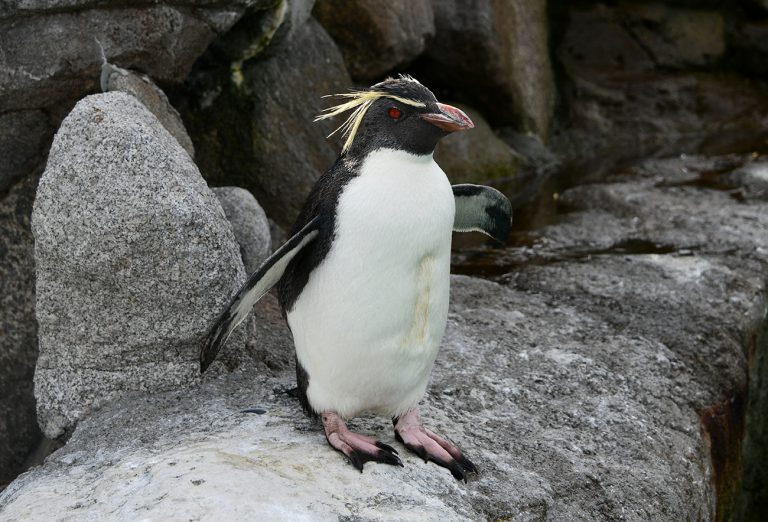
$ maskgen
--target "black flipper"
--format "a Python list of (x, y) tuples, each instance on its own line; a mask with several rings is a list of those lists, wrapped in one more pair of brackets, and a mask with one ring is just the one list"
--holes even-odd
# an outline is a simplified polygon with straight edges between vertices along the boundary
[(457, 232), (477, 231), (486, 234), (500, 243), (505, 243), (511, 226), (512, 214), (512, 206), (508, 198), (496, 189), (486, 186), (467, 184), (461, 184), (452, 186), (455, 199), (456, 211), (453, 230)]
[(290, 262), (305, 246), (313, 241), (319, 233), (319, 227), (320, 219), (316, 217), (309, 222), (287, 242), (276, 251), (255, 271), (232, 299), (229, 305), (210, 330), (200, 353), (201, 372), (205, 371), (215, 358), (220, 349), (226, 342), (231, 333), (246, 317), (258, 300), (270, 290), (281, 278)]

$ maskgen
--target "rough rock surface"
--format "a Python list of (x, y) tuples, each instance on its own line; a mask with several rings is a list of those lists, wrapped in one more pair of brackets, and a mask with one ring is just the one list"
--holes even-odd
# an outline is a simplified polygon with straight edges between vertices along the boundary
[(146, 75), (117, 67), (111, 64), (106, 63), (102, 66), (101, 79), (101, 87), (103, 91), (121, 91), (133, 95), (151, 112), (188, 153), (194, 159), (194, 148), (191, 140), (185, 129), (179, 113), (170, 103), (164, 92)]
[(238, 185), (251, 191), (262, 204), (270, 217), (286, 228), (292, 225), (311, 188), (322, 173), (330, 167), (340, 151), (339, 140), (326, 138), (341, 122), (312, 122), (323, 106), (322, 96), (347, 91), (351, 83), (337, 47), (319, 24), (312, 19), (296, 32), (292, 40), (273, 55), (244, 62), (239, 80), (234, 80), (230, 69), (200, 70), (194, 73), (191, 82), (191, 96), (179, 107), (195, 144), (196, 159), (205, 178), (213, 185)]
[(31, 209), (40, 173), (18, 182), (0, 203), (0, 333), (0, 431), (0, 486), (9, 481), (18, 473), (25, 458), (31, 451), (40, 435), (36, 420), (32, 378), (37, 357), (37, 328), (34, 309), (35, 276), (34, 265), (29, 260), (33, 258), (34, 246), (30, 222)]
[(453, 92), (460, 92), (464, 100), (470, 101), (485, 113), (494, 125), (515, 125), (520, 130), (546, 137), (554, 105), (555, 85), (549, 57), (546, 3), (542, 0), (529, 1), (489, 2), (481, 0), (436, 0), (432, 2), (435, 16), (436, 36), (428, 46), (428, 69), (437, 82), (448, 85)]
[(38, 419), (45, 434), (52, 438), (60, 435), (93, 408), (130, 390), (153, 391), (195, 382), (198, 378), (197, 354), (200, 340), (231, 294), (244, 280), (243, 266), (232, 231), (219, 204), (188, 155), (160, 123), (136, 98), (124, 93), (107, 93), (84, 98), (65, 120), (57, 134), (35, 199), (32, 227), (35, 238), (37, 300), (36, 313), (39, 326), (40, 353), (35, 374)]
[[(563, 195), (573, 204), (558, 224), (541, 229), (530, 247), (480, 253), (506, 262), (498, 282), (454, 276), (448, 329), (423, 409), (430, 426), (454, 439), (478, 465), (482, 473), (466, 485), (456, 482), (446, 470), (424, 463), (393, 441), (388, 419), (356, 419), (353, 427), (395, 445), (404, 457), (405, 468), (368, 464), (360, 475), (327, 445), (318, 427), (302, 416), (298, 402), (286, 395), (293, 378), (283, 369), (256, 377), (247, 371), (205, 381), (200, 388), (123, 400), (81, 422), (69, 443), (37, 468), (19, 478), (0, 497), (0, 511), (8, 520), (69, 516), (87, 520), (108, 517), (238, 518), (257, 515), (275, 519), (319, 518), (453, 520), (711, 520), (725, 507), (739, 452), (740, 429), (734, 405), (745, 398), (749, 340), (765, 318), (768, 262), (768, 204), (763, 200), (739, 201), (728, 192), (681, 184), (699, 162), (698, 158), (644, 164), (635, 171), (639, 179), (624, 178), (576, 189)], [(640, 239), (669, 246), (666, 251), (620, 251), (621, 244)], [(260, 406), (264, 415), (240, 414), (241, 409)], [(281, 355), (285, 366), (293, 355), (286, 348)], [(269, 326), (276, 318), (268, 313), (263, 321)]]
[[(562, 14), (564, 26), (557, 34), (556, 52), (568, 80), (561, 91), (569, 114), (564, 126), (575, 130), (554, 136), (554, 148), (584, 169), (598, 175), (617, 164), (635, 161), (652, 154), (664, 155), (683, 151), (710, 155), (766, 149), (765, 141), (768, 136), (768, 95), (761, 85), (742, 76), (720, 71), (714, 72), (701, 67), (721, 57), (723, 49), (721, 22), (715, 20), (719, 15), (702, 14), (695, 31), (671, 29), (676, 24), (694, 23), (688, 11), (669, 7), (657, 8), (665, 14), (659, 22), (649, 15), (658, 9), (631, 4), (582, 6), (568, 3)], [(678, 39), (668, 39), (667, 30), (679, 35)], [(706, 38), (715, 39), (710, 43), (693, 43)], [(685, 70), (679, 68), (687, 64), (698, 68)]]
[[(53, 136), (61, 121), (80, 97), (98, 90), (99, 68), (104, 58), (96, 39), (101, 43), (105, 55), (115, 63), (147, 72), (166, 83), (181, 82), (194, 61), (214, 37), (229, 28), (247, 11), (273, 0), (189, 0), (158, 2), (154, 0), (125, 1), (107, 0), (0, 0), (0, 206), (2, 238), (0, 249), (0, 286), (3, 290), (2, 322), (4, 327), (0, 345), (1, 372), (0, 417), (6, 425), (0, 431), (0, 484), (12, 474), (40, 433), (33, 414), (32, 369), (37, 352), (36, 324), (34, 318), (34, 269), (33, 246), (29, 226), (33, 197)], [(14, 372), (13, 378), (5, 374), (5, 370)]]
[(434, 15), (430, 1), (390, 0), (320, 0), (315, 6), (313, 14), (339, 46), (350, 74), (357, 81), (369, 84), (389, 72), (401, 69), (412, 61), (424, 51), (427, 43), (435, 34)]
[(521, 166), (522, 159), (516, 152), (497, 136), (480, 113), (466, 106), (459, 104), (454, 104), (465, 112), (475, 124), (475, 128), (470, 131), (455, 133), (446, 137), (438, 143), (434, 155), (436, 161), (446, 173), (453, 183), (481, 183), (492, 179), (513, 177)]
[(699, 67), (712, 65), (723, 56), (725, 49), (724, 19), (719, 12), (696, 9), (680, 9), (657, 3), (636, 3), (625, 6), (621, 23), (647, 55), (657, 66), (664, 68), (674, 67), (678, 68), (694, 66)]
[(271, 240), (269, 224), (264, 211), (250, 192), (239, 187), (217, 187), (212, 190), (218, 199), (233, 230), (236, 239), (239, 245), (244, 266), (247, 274), (253, 273), (271, 252)]
[(756, 75), (763, 78), (768, 78), (768, 19), (753, 21), (744, 21), (735, 25), (729, 32), (729, 48), (728, 63), (748, 75)]
[[(271, 0), (191, 0), (179, 2), (159, 2), (144, 0), (127, 4), (121, 1), (85, 0), (60, 1), (5, 2), (0, 8), (0, 106), (0, 119), (12, 118), (13, 127), (0, 126), (0, 151), (9, 143), (23, 135), (30, 155), (43, 155), (57, 126), (78, 99), (86, 94), (98, 91), (99, 71), (104, 58), (121, 67), (143, 71), (160, 83), (180, 83), (188, 73), (193, 63), (215, 37), (230, 28), (249, 10), (268, 4)], [(13, 161), (0, 163), (0, 191), (27, 173), (17, 165), (25, 156), (13, 154)]]

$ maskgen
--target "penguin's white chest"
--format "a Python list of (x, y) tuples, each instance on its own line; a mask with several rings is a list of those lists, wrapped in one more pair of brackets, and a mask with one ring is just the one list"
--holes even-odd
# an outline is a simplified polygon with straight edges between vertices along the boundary
[(332, 410), (348, 417), (367, 410), (395, 416), (403, 413), (415, 405), (423, 395), (444, 332), (448, 309), (451, 234), (455, 209), (451, 184), (431, 156), (414, 156), (404, 152), (384, 149), (370, 154), (361, 165), (360, 174), (344, 188), (337, 204), (334, 240), (326, 257), (313, 272), (288, 317), (300, 362), (309, 375), (308, 400), (317, 411)]

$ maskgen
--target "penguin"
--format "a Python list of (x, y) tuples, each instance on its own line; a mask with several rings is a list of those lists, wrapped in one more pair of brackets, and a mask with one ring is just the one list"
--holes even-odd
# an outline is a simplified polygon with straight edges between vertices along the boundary
[(472, 121), (458, 108), (438, 102), (433, 92), (412, 77), (403, 75), (377, 83), (368, 89), (340, 94), (344, 102), (324, 110), (316, 121), (352, 111), (340, 128), (346, 138), (340, 155), (313, 187), (294, 226), (292, 237), (253, 273), (211, 328), (200, 354), (201, 372), (208, 367), (233, 330), (267, 291), (277, 285), (279, 302), (293, 336), (299, 397), (305, 412), (321, 419), (328, 443), (361, 472), (366, 461), (402, 466), (398, 453), (392, 446), (349, 430), (345, 421), (365, 411), (392, 418), (396, 439), (412, 452), (449, 470), (456, 479), (464, 480), (478, 469), (454, 444), (424, 427), (417, 405), (424, 395), (447, 323), (450, 279), (451, 232), (480, 231), (503, 244), (511, 227), (512, 205), (504, 195), (491, 187), (465, 184), (453, 186), (433, 158), (434, 147), (446, 135), (474, 128)]

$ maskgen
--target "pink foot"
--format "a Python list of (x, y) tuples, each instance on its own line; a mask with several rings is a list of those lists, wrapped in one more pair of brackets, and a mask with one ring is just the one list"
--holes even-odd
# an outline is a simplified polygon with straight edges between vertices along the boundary
[(431, 461), (449, 470), (456, 479), (466, 481), (468, 473), (478, 473), (477, 469), (471, 461), (465, 457), (456, 446), (427, 429), (423, 426), (418, 409), (412, 409), (402, 416), (394, 420), (396, 437), (401, 442), (408, 448), (426, 461)]
[(336, 412), (323, 412), (322, 420), (328, 442), (335, 449), (346, 455), (352, 465), (362, 473), (364, 464), (370, 461), (380, 462), (392, 465), (403, 466), (394, 448), (372, 438), (349, 431), (345, 423)]

